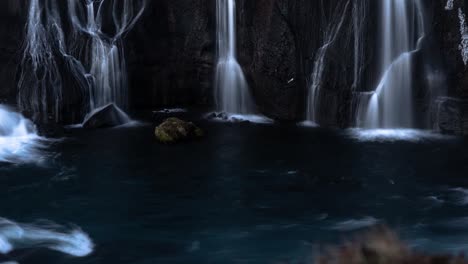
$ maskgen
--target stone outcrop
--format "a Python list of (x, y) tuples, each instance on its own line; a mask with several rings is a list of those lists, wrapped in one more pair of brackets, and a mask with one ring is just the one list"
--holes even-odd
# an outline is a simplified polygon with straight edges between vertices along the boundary
[(101, 128), (114, 127), (126, 124), (130, 122), (131, 120), (126, 113), (125, 113), (119, 108), (114, 104), (109, 104), (95, 110), (87, 115), (83, 123), (83, 127), (91, 129)]
[(434, 126), (433, 129), (436, 131), (447, 134), (460, 135), (468, 135), (468, 100), (463, 100), (454, 98), (446, 97), (440, 97), (434, 102), (432, 109), (432, 118)]

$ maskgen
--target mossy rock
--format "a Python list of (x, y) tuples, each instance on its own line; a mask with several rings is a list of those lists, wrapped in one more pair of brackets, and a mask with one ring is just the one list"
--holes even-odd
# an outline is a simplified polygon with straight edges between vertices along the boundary
[(167, 119), (162, 123), (156, 127), (155, 132), (156, 137), (159, 142), (167, 144), (171, 144), (203, 137), (204, 135), (203, 130), (198, 127), (191, 122), (187, 122), (177, 118), (172, 117)]

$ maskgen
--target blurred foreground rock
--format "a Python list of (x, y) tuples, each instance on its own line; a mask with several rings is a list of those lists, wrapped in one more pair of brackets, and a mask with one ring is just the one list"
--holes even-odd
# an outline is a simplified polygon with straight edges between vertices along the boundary
[(319, 264), (466, 264), (468, 261), (461, 255), (457, 256), (443, 255), (430, 255), (416, 252), (409, 248), (405, 243), (401, 241), (395, 233), (384, 227), (379, 227), (364, 234), (360, 237), (336, 247), (328, 249), (326, 253), (319, 256), (314, 263)]

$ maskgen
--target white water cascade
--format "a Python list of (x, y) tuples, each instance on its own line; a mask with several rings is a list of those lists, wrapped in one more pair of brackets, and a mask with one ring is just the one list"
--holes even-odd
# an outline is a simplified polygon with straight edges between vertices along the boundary
[[(52, 113), (59, 119), (66, 89), (70, 89), (69, 85), (70, 81), (78, 87), (80, 96), (86, 95), (89, 100), (86, 106), (88, 112), (111, 103), (115, 104), (120, 107), (125, 107), (127, 102), (127, 77), (126, 64), (123, 47), (123, 39), (126, 33), (131, 30), (142, 14), (145, 8), (145, 0), (69, 0), (65, 1), (47, 0), (30, 0), (26, 37), (23, 56), (21, 77), (19, 83), (19, 105), (21, 109), (43, 118)], [(111, 20), (111, 30), (106, 22)], [(63, 19), (69, 20), (66, 24)]]
[[(348, 0), (343, 8), (339, 8), (343, 5), (337, 5), (329, 18), (324, 18), (327, 22), (325, 30), (323, 32), (323, 45), (318, 50), (315, 56), (312, 73), (310, 79), (309, 91), (307, 103), (307, 120), (317, 124), (320, 97), (320, 93), (323, 83), (324, 72), (327, 65), (327, 56), (330, 49), (335, 42), (345, 22), (346, 14), (350, 5), (350, 1)], [(358, 26), (356, 21), (354, 20), (355, 26)], [(359, 31), (356, 28), (355, 32)]]
[(414, 127), (413, 117), (412, 70), (412, 58), (414, 53), (418, 51), (418, 44), (424, 35), (422, 7), (419, 0), (382, 0), (381, 7), (381, 25), (380, 64), (382, 76), (376, 90), (372, 95), (367, 105), (360, 111), (358, 125), (365, 128), (383, 128), (387, 129), (394, 128), (410, 128)]
[(34, 163), (41, 162), (42, 156), (40, 150), (43, 146), (43, 139), (38, 136), (35, 128), (32, 122), (26, 119), (21, 115), (1, 105), (0, 106), (0, 162), (13, 163)]
[(215, 80), (215, 97), (217, 105), (219, 111), (231, 114), (250, 114), (254, 112), (254, 106), (243, 71), (236, 58), (236, 11), (235, 0), (217, 0), (217, 51), (218, 59)]
[(141, 2), (139, 9), (135, 10), (133, 5), (132, 0), (114, 1), (111, 6), (115, 32), (111, 35), (105, 34), (103, 29), (104, 17), (105, 0), (96, 1), (94, 0), (87, 0), (85, 10), (79, 1), (75, 0), (68, 0), (69, 15), (75, 31), (83, 34), (91, 40), (83, 46), (88, 54), (88, 58), (86, 58), (89, 74), (93, 79), (94, 83), (93, 88), (90, 92), (90, 105), (92, 110), (106, 105), (110, 103), (114, 103), (118, 106), (125, 107), (127, 103), (127, 78), (126, 63), (123, 48), (122, 38), (134, 25), (144, 11), (144, 2)]

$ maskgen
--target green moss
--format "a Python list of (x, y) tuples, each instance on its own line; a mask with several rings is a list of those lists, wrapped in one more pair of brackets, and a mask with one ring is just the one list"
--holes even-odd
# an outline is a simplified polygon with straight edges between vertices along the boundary
[(177, 118), (172, 117), (167, 119), (155, 129), (155, 135), (158, 140), (162, 143), (170, 144), (201, 137), (203, 137), (204, 133), (203, 130), (194, 125), (193, 123), (184, 121)]
[(197, 127), (195, 130), (195, 133), (196, 137), (203, 137), (204, 135), (204, 131), (201, 129)]
[(155, 133), (156, 137), (160, 142), (165, 143), (171, 143), (175, 141), (174, 138), (169, 135), (165, 130), (160, 128), (156, 128)]

